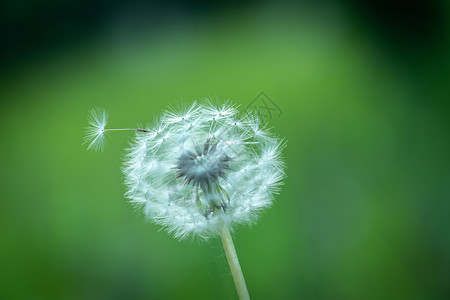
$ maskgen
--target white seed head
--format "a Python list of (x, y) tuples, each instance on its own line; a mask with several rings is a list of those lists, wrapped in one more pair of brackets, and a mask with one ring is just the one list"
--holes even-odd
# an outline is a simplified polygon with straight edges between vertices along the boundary
[(86, 129), (86, 135), (83, 144), (88, 143), (88, 150), (90, 149), (96, 151), (102, 151), (104, 146), (105, 140), (105, 127), (107, 123), (108, 119), (108, 115), (106, 111), (98, 109), (92, 109), (89, 114), (88, 119), (89, 126)]
[(236, 107), (228, 103), (217, 105), (209, 103), (202, 105), (195, 103), (181, 110), (170, 109), (165, 112), (153, 128), (137, 132), (125, 160), (124, 173), (128, 189), (126, 195), (136, 206), (143, 208), (145, 214), (153, 221), (163, 226), (178, 238), (189, 236), (207, 237), (219, 233), (219, 222), (224, 222), (231, 228), (237, 224), (255, 222), (259, 212), (271, 204), (284, 176), (284, 164), (281, 154), (284, 143), (265, 129), (257, 116), (249, 114), (240, 116)]

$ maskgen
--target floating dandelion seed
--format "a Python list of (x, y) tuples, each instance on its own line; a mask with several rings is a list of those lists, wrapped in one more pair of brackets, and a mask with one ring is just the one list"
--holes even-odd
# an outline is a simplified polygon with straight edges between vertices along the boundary
[(194, 104), (181, 110), (168, 109), (152, 129), (105, 129), (106, 113), (92, 112), (90, 120), (91, 128), (88, 132), (89, 148), (98, 149), (102, 147), (104, 132), (115, 130), (133, 130), (138, 131), (126, 156), (123, 170), (128, 188), (126, 195), (135, 206), (142, 207), (147, 217), (154, 222), (160, 224), (177, 238), (192, 236), (206, 238), (213, 235), (221, 236), (240, 299), (248, 299), (248, 294), (229, 230), (238, 224), (254, 222), (261, 211), (270, 206), (284, 176), (284, 164), (281, 154), (284, 143), (265, 128), (255, 114), (240, 115), (236, 106), (226, 103), (216, 106), (209, 103), (202, 105)]
[(108, 113), (104, 110), (96, 109), (92, 109), (89, 114), (88, 119), (89, 126), (86, 129), (86, 135), (84, 139), (84, 143), (82, 144), (89, 143), (87, 148), (96, 151), (102, 151), (104, 146), (105, 140), (105, 127), (107, 123), (108, 119)]

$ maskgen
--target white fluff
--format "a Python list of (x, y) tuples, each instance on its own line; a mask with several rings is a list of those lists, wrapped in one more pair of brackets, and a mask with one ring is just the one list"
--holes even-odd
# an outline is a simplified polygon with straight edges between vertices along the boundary
[[(238, 224), (254, 222), (261, 211), (270, 206), (284, 176), (284, 164), (281, 154), (284, 143), (265, 129), (256, 115), (250, 114), (240, 115), (236, 106), (226, 103), (219, 105), (194, 103), (182, 110), (170, 109), (165, 112), (153, 128), (146, 129), (147, 132), (137, 132), (126, 156), (123, 170), (128, 188), (126, 195), (135, 206), (142, 207), (145, 214), (154, 222), (160, 224), (179, 239), (189, 236), (207, 237), (218, 233), (220, 219), (231, 228)], [(89, 148), (101, 149), (103, 144), (103, 134), (106, 121), (106, 113), (95, 113), (91, 123), (92, 129), (88, 132)]]
[(89, 114), (88, 119), (89, 126), (86, 129), (86, 135), (83, 144), (88, 143), (88, 150), (90, 149), (96, 151), (102, 151), (104, 146), (105, 140), (105, 131), (106, 133), (105, 127), (107, 123), (108, 119), (108, 115), (105, 110), (97, 109), (92, 109)]

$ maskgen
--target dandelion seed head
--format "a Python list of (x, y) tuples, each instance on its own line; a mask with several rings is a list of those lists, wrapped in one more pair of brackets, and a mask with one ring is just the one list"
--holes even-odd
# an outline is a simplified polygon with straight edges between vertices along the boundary
[[(173, 108), (168, 109), (156, 123), (155, 127), (147, 132), (137, 132), (126, 157), (123, 170), (128, 188), (126, 195), (133, 204), (142, 209), (149, 219), (165, 228), (179, 238), (190, 236), (207, 237), (218, 234), (220, 222), (224, 222), (231, 228), (239, 224), (252, 223), (256, 220), (260, 212), (271, 205), (274, 195), (278, 191), (285, 174), (281, 151), (284, 146), (281, 140), (269, 132), (254, 114), (240, 114), (236, 106), (227, 102), (218, 105), (193, 103), (189, 106), (178, 110)], [(102, 136), (100, 132), (106, 122), (102, 123), (97, 116), (91, 124), (93, 141), (96, 146), (96, 138)]]

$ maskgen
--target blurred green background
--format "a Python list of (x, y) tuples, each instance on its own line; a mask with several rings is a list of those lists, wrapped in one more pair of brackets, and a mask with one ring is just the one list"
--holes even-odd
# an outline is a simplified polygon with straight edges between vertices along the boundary
[(255, 226), (238, 228), (233, 236), (252, 299), (450, 299), (450, 141), (449, 137), (450, 11), (449, 1), (385, 1), (217, 2), (69, 1), (4, 1), (1, 12), (0, 128), (2, 145), (0, 152), (0, 299), (236, 299), (236, 294), (220, 241), (177, 241), (132, 209), (123, 196), (125, 189), (120, 168), (131, 133), (119, 132), (109, 137), (104, 153), (90, 153), (82, 143), (89, 108), (104, 107), (110, 112), (110, 127), (131, 127), (150, 123), (168, 104), (205, 98), (230, 99), (245, 108), (262, 91), (284, 111), (269, 121), (274, 131), (289, 141), (284, 153), (288, 168), (284, 187), (273, 207), (265, 212)]

